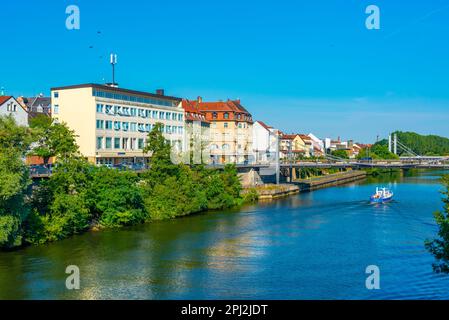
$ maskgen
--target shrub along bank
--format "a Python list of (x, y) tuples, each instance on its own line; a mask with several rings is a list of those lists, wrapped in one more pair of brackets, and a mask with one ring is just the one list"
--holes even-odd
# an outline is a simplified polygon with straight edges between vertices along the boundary
[[(28, 244), (40, 244), (65, 238), (88, 230), (93, 227), (112, 228), (137, 224), (157, 220), (169, 219), (207, 210), (215, 210), (237, 206), (253, 198), (240, 196), (242, 189), (235, 166), (228, 165), (222, 171), (207, 169), (203, 165), (189, 166), (182, 164), (173, 164), (170, 160), (170, 145), (161, 134), (161, 125), (156, 125), (148, 136), (148, 144), (144, 151), (151, 154), (150, 169), (140, 175), (131, 171), (121, 171), (105, 167), (97, 167), (87, 162), (78, 152), (74, 132), (69, 130), (65, 124), (50, 123), (42, 121), (28, 129), (17, 126), (12, 118), (0, 118), (0, 248), (9, 249)], [(31, 189), (29, 173), (22, 160), (24, 155), (37, 153), (46, 157), (57, 157), (57, 165), (49, 179), (40, 182)]]

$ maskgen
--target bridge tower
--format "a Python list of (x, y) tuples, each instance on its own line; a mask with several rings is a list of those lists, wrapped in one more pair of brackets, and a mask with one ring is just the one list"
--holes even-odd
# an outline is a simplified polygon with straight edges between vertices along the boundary
[(392, 136), (393, 135), (389, 134), (388, 139), (388, 148), (389, 152), (392, 152)]
[(398, 142), (397, 138), (397, 134), (395, 132), (394, 137), (394, 144), (393, 142), (394, 146), (394, 151), (393, 153), (397, 155), (397, 142)]

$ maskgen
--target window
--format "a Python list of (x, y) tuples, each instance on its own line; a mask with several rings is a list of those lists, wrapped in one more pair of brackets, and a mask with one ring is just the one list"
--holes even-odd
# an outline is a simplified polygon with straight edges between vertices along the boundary
[(54, 98), (58, 98), (59, 96), (59, 92), (54, 92), (54, 96), (53, 94)]
[(151, 130), (151, 124), (145, 124), (145, 130), (146, 132), (150, 132)]
[(136, 132), (137, 130), (137, 124), (135, 123), (131, 123), (130, 126), (130, 131), (132, 132)]
[(120, 138), (114, 138), (114, 148), (116, 149), (120, 149)]
[(224, 115), (224, 119), (229, 119), (229, 113), (225, 112)]
[(183, 127), (181, 126), (179, 127), (178, 128), (178, 133), (181, 134), (183, 133)]
[(104, 129), (104, 121), (102, 120), (96, 120), (96, 128), (99, 129)]
[(130, 148), (131, 150), (135, 150), (136, 148), (136, 138), (131, 138), (130, 141)]
[(178, 114), (174, 113), (172, 115), (172, 120), (177, 120), (177, 118)]
[(224, 128), (228, 128), (228, 123), (226, 121), (224, 124)]
[(116, 114), (121, 115), (122, 113), (121, 107), (119, 106), (114, 106), (114, 114)]
[(104, 111), (104, 105), (102, 104), (97, 104), (96, 107), (96, 112), (99, 113), (103, 113)]
[(159, 119), (165, 119), (165, 112), (159, 112)]
[(178, 114), (178, 119), (179, 121), (183, 121), (183, 114)]
[(97, 149), (102, 149), (103, 147), (103, 137), (97, 137)]
[(139, 117), (145, 117), (145, 110), (143, 109), (139, 109), (138, 112)]
[(229, 144), (223, 144), (222, 147), (223, 150), (229, 150), (230, 148)]
[(131, 116), (135, 117), (137, 114), (137, 109), (135, 108), (131, 108), (130, 110)]
[(123, 138), (122, 141), (122, 149), (126, 150), (127, 148), (128, 150), (128, 138)]
[(215, 112), (214, 111), (212, 115), (213, 119), (217, 119), (217, 113)]
[(59, 112), (59, 105), (54, 105), (53, 109), (53, 113), (56, 114), (60, 113)]
[(140, 138), (138, 140), (138, 149), (144, 149), (144, 139)]
[(123, 107), (122, 110), (123, 115), (125, 116), (129, 116), (131, 115), (130, 112), (130, 108), (126, 107)]
[(105, 121), (105, 129), (110, 130), (112, 130), (113, 124), (114, 123), (110, 120), (106, 120), (108, 121)]
[(105, 148), (107, 149), (111, 149), (112, 147), (112, 138), (110, 137), (106, 137), (105, 144)]
[(127, 122), (122, 122), (122, 130), (124, 131), (128, 131), (129, 129), (129, 123)]
[(105, 113), (108, 114), (114, 115), (114, 110), (112, 105), (106, 105), (105, 109)]
[(171, 118), (171, 114), (172, 113), (168, 112), (166, 114), (166, 120), (170, 120)]
[(157, 119), (158, 115), (158, 111), (152, 111), (152, 118)]
[(121, 122), (117, 121), (114, 121), (114, 129), (116, 130), (120, 130), (121, 126)]
[(170, 134), (171, 132), (171, 127), (172, 126), (168, 125), (166, 127), (166, 133)]

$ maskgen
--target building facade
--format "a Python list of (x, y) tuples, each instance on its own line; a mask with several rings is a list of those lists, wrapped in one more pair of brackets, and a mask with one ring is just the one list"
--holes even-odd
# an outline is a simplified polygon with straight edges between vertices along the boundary
[(27, 110), (28, 114), (28, 121), (29, 121), (37, 116), (42, 115), (46, 116), (51, 117), (51, 97), (46, 97), (42, 94), (38, 95), (40, 96), (34, 97), (20, 97), (16, 100)]
[(261, 121), (256, 121), (253, 125), (253, 143), (254, 161), (257, 163), (270, 163), (276, 160), (277, 155), (275, 154), (278, 152), (280, 144), (278, 140), (279, 131)]
[(303, 157), (307, 155), (309, 150), (306, 144), (302, 138), (300, 134), (285, 134), (281, 136), (280, 154), (280, 158), (283, 159), (290, 159), (288, 160), (296, 159), (300, 157)]
[(185, 114), (185, 130), (184, 149), (187, 157), (185, 162), (195, 164), (201, 164), (199, 163), (208, 164), (210, 161), (210, 121), (207, 120), (205, 114), (201, 112), (198, 106), (198, 101), (191, 101), (187, 99), (183, 99), (182, 104)]
[(51, 95), (52, 100), (51, 111), (52, 116), (56, 121), (64, 122), (75, 131), (81, 154), (93, 163), (110, 165), (127, 164), (143, 164), (148, 161), (149, 155), (143, 152), (148, 134), (157, 123), (161, 123), (163, 127), (163, 134), (171, 143), (173, 147), (182, 152), (184, 129), (184, 111), (182, 107), (182, 99), (163, 95), (163, 90), (156, 94), (97, 84), (83, 84), (79, 85), (51, 88)]
[(10, 96), (0, 96), (0, 116), (12, 116), (15, 120), (18, 125), (24, 126), (28, 126), (28, 113), (23, 107), (14, 97)]
[(215, 164), (238, 163), (248, 163), (253, 161), (252, 132), (253, 122), (251, 114), (241, 105), (240, 100), (232, 100), (213, 102), (204, 102), (201, 97), (198, 97), (197, 104), (200, 111), (205, 114), (206, 118), (210, 123), (210, 152), (211, 162)]

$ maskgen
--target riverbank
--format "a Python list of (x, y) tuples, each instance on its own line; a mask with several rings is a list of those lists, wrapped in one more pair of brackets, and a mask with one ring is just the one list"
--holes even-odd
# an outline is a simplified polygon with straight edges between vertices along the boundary
[[(290, 184), (278, 184), (280, 185), (272, 184), (263, 184), (251, 189), (256, 191), (258, 195), (258, 200), (261, 201), (268, 200), (272, 200), (292, 195), (300, 193), (300, 189), (298, 186)], [(243, 193), (247, 192), (246, 189)]]
[(300, 192), (311, 191), (320, 189), (344, 184), (360, 180), (365, 179), (367, 175), (366, 171), (358, 170), (350, 170), (352, 171), (343, 172), (305, 179), (296, 180), (292, 182), (300, 188)]

